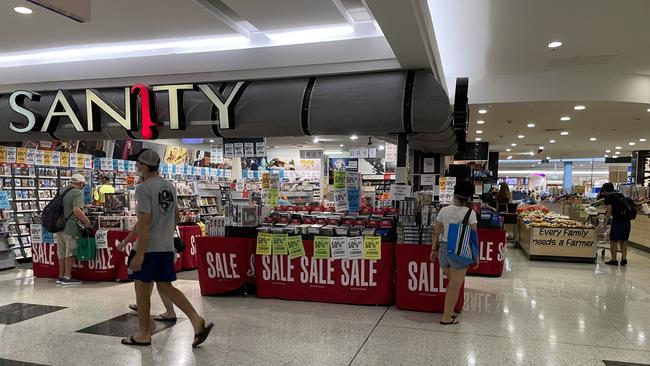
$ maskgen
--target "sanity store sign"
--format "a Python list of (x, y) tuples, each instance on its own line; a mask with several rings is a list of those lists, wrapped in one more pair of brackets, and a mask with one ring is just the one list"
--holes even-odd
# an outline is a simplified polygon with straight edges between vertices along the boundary
[(529, 254), (533, 255), (548, 256), (577, 257), (592, 258), (596, 258), (595, 233), (595, 229), (557, 228), (531, 228), (530, 237), (530, 249)]
[[(124, 88), (122, 96), (125, 108), (119, 108), (111, 100), (95, 89), (84, 89), (84, 100), (86, 112), (83, 117), (79, 112), (79, 107), (69, 91), (58, 90), (49, 106), (47, 114), (43, 116), (31, 107), (41, 102), (41, 94), (31, 91), (19, 90), (12, 93), (9, 98), (9, 108), (22, 117), (23, 121), (9, 120), (9, 127), (12, 131), (20, 133), (40, 132), (53, 134), (62, 118), (68, 119), (77, 132), (97, 132), (101, 130), (101, 114), (104, 113), (130, 133), (138, 131), (143, 139), (155, 139), (158, 135), (158, 130), (162, 124), (157, 119), (154, 92), (167, 92), (169, 123), (170, 130), (185, 130), (185, 122), (183, 106), (183, 91), (199, 89), (212, 104), (216, 111), (215, 115), (220, 129), (233, 129), (234, 109), (248, 82), (240, 81), (235, 83), (229, 93), (220, 93), (212, 84), (188, 84), (151, 86), (140, 83)], [(213, 119), (208, 115), (206, 119)]]

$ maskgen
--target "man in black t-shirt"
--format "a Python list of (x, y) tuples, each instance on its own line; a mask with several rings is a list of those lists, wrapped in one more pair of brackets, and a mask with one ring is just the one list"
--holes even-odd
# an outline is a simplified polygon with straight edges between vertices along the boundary
[(631, 230), (631, 220), (620, 216), (624, 204), (622, 200), (622, 195), (614, 191), (614, 187), (612, 183), (605, 183), (601, 189), (601, 193), (605, 200), (605, 204), (607, 208), (604, 224), (608, 224), (610, 217), (612, 220), (610, 232), (611, 255), (612, 259), (604, 263), (611, 265), (619, 265), (617, 258), (618, 248), (619, 246), (622, 254), (620, 264), (623, 266), (627, 264), (627, 241), (629, 238)]

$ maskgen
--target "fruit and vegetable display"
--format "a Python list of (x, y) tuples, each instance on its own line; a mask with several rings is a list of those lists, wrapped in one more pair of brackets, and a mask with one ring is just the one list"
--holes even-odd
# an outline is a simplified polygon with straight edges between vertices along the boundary
[(548, 212), (548, 208), (545, 212), (541, 210), (527, 211), (523, 211), (518, 214), (522, 223), (529, 225), (531, 227), (567, 228), (593, 228), (593, 224), (581, 222), (571, 219), (567, 216), (562, 215), (552, 212)]
[(536, 204), (532, 205), (520, 205), (517, 209), (517, 213), (530, 212), (534, 212), (539, 211), (537, 212), (547, 213), (551, 211), (546, 207), (547, 206)]

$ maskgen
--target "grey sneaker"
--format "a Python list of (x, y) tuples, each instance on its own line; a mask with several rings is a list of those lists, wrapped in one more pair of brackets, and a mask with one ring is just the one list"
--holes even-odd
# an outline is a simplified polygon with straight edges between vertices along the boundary
[(63, 277), (57, 277), (56, 285), (57, 284), (61, 285), (60, 284), (62, 283)]
[(64, 278), (60, 281), (63, 286), (74, 285), (79, 285), (83, 284), (83, 281), (72, 278)]

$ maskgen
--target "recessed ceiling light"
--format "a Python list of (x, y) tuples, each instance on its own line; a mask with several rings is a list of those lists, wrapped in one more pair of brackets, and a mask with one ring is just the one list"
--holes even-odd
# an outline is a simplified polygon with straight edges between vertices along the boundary
[(338, 146), (343, 147), (344, 147), (344, 144), (341, 144)]
[(593, 137), (592, 138), (591, 136), (590, 141), (597, 141), (597, 138)]
[(563, 116), (562, 118), (561, 116), (561, 121), (567, 121), (571, 120), (571, 117), (567, 116)]
[(542, 150), (546, 147), (543, 146), (539, 146), (539, 149)]
[(511, 149), (509, 148), (506, 149), (507, 152), (511, 152)]
[(567, 131), (562, 131), (560, 134), (563, 136), (569, 135), (569, 132)]
[(351, 135), (350, 138), (352, 140), (357, 140), (359, 137), (356, 135)]
[(518, 145), (516, 143), (512, 143), (511, 145), (512, 147), (516, 147)]
[(607, 158), (610, 156), (606, 154), (605, 153), (604, 157)]
[(604, 151), (607, 153), (611, 153), (611, 151), (612, 150), (608, 149)]
[(557, 141), (552, 139), (548, 141), (550, 142), (549, 143), (553, 144), (554, 143)]
[(33, 12), (30, 8), (24, 7), (14, 7), (13, 10), (18, 13), (23, 14), (32, 14)]
[(648, 107), (647, 112), (650, 112), (650, 108), (649, 109)]
[(563, 45), (564, 44), (560, 41), (553, 41), (549, 43), (548, 44), (548, 48), (550, 48), (554, 49), (559, 47)]
[(319, 143), (319, 141), (320, 141), (318, 137), (314, 137), (313, 139), (313, 143)]
[(548, 156), (547, 155), (546, 159), (549, 160), (552, 158)]
[(380, 150), (384, 150), (385, 149), (384, 145), (379, 145), (378, 149)]
[(514, 157), (511, 156), (508, 156), (507, 159), (510, 160)]
[(634, 142), (629, 142), (628, 145), (633, 146), (637, 144)]
[(210, 143), (214, 143), (214, 140), (212, 139), (209, 140)]
[(532, 151), (528, 153), (530, 156), (534, 156), (534, 151), (533, 153)]
[(479, 137), (476, 137), (475, 140), (476, 141), (480, 141), (483, 140)]
[(516, 136), (520, 139), (522, 139), (526, 137), (523, 135), (520, 135)]
[(579, 164), (580, 168), (581, 167), (585, 166), (583, 164)]
[(535, 124), (533, 123), (528, 123), (527, 126), (529, 128), (534, 128), (535, 126)]
[(639, 139), (640, 142), (646, 142), (646, 139), (644, 138)]
[(481, 125), (485, 123), (485, 121), (483, 120), (477, 120), (477, 124)]
[(487, 112), (487, 110), (485, 109), (479, 109), (478, 112), (480, 114), (486, 114)]
[(616, 146), (615, 148), (616, 150), (620, 150), (623, 148), (620, 146)]
[(581, 111), (581, 110), (585, 110), (586, 108), (586, 106), (582, 105), (576, 105), (575, 107), (574, 105), (574, 110)]
[(615, 153), (616, 155), (620, 154), (620, 151), (616, 151)]
[(477, 134), (481, 134), (484, 132), (481, 130), (477, 130), (476, 132)]

